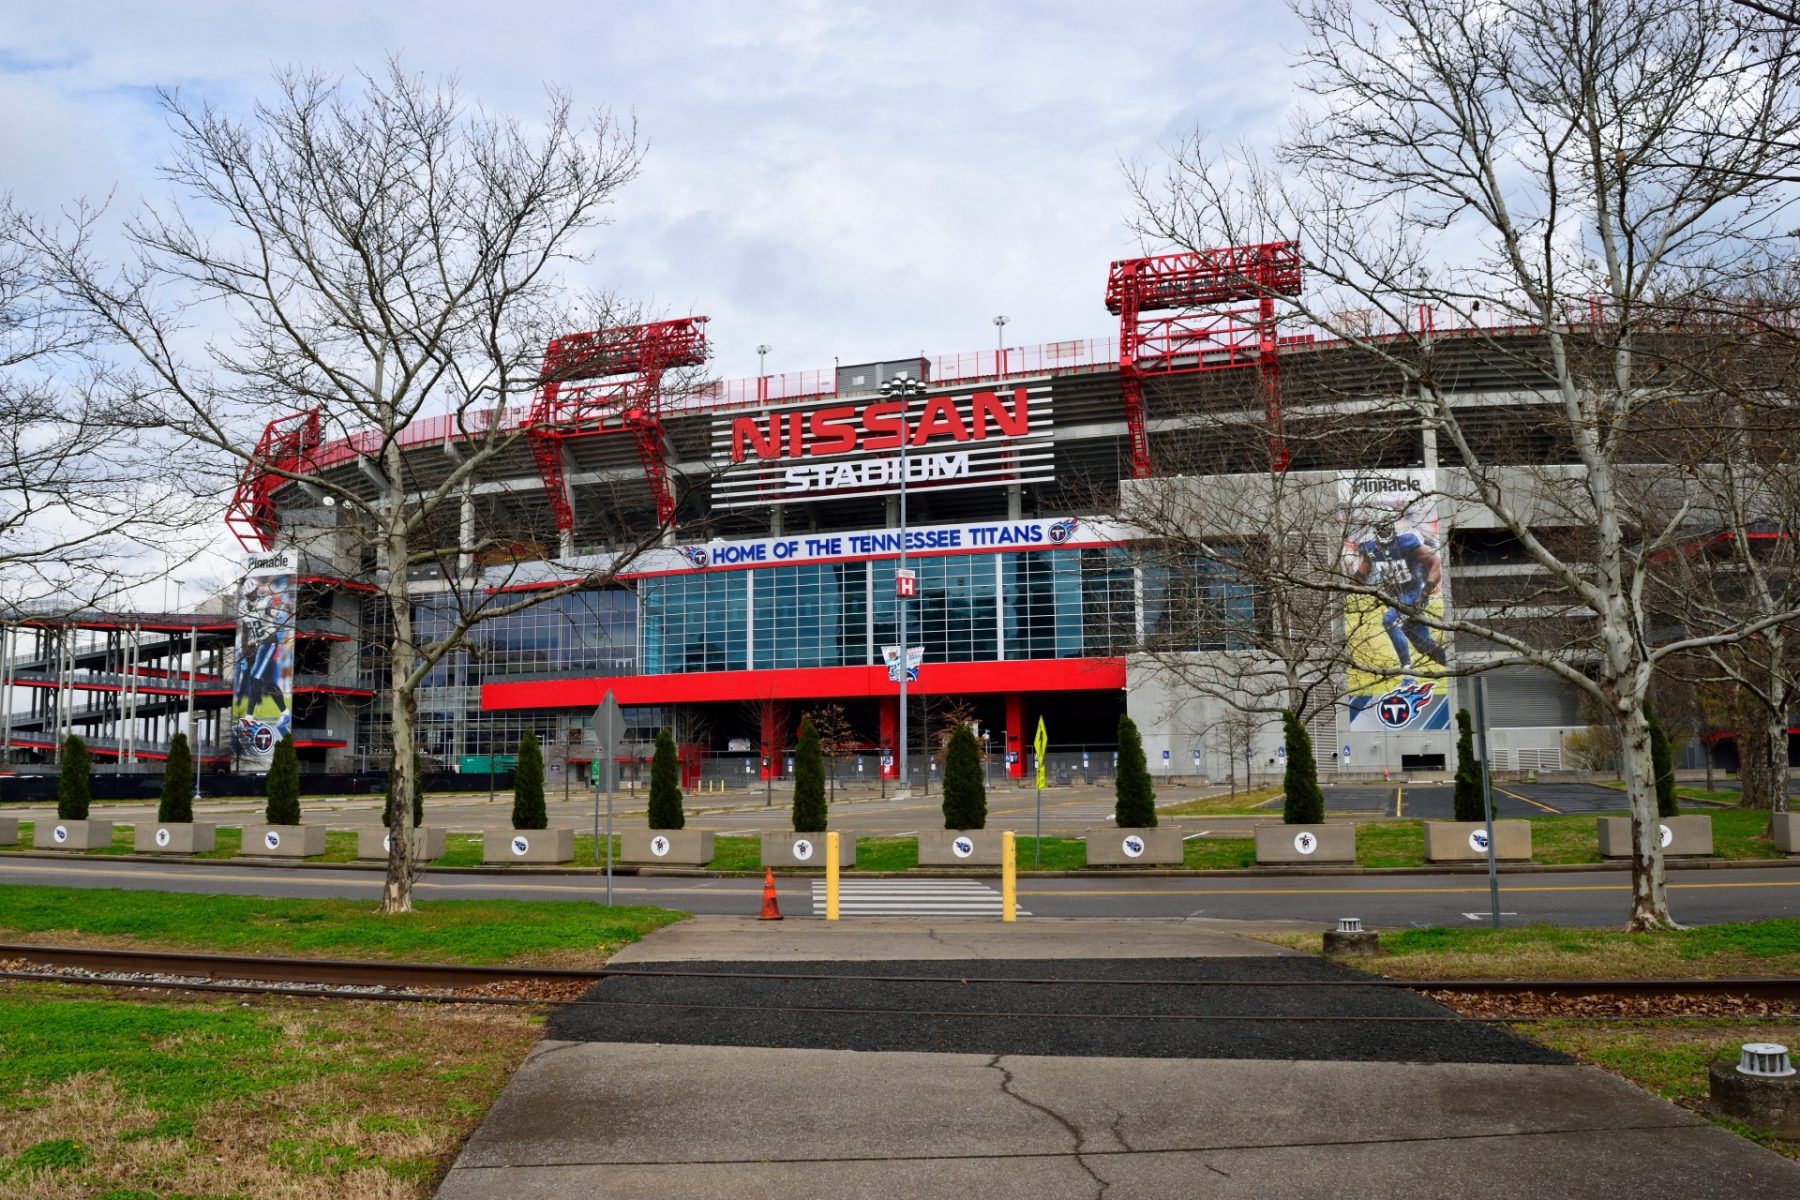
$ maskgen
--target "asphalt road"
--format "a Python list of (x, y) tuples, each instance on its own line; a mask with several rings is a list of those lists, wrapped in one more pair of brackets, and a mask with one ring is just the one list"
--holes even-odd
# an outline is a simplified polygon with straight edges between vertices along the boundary
[(1091, 1057), (1559, 1064), (1568, 1059), (1495, 1026), (1448, 1021), (1448, 1010), (1404, 989), (1340, 985), (1364, 976), (1312, 957), (1251, 957), (841, 962), (681, 962), (677, 973), (614, 974), (550, 1017), (547, 1038), (561, 1041), (774, 1047), (795, 1049)]
[[(1374, 928), (1471, 924), (1488, 919), (1489, 891), (1484, 873), (1443, 873), (1424, 875), (1299, 875), (1166, 878), (1121, 875), (1020, 879), (1020, 906), (1037, 917), (1191, 917), (1332, 924), (1341, 916), (1357, 916)], [(8, 857), (0, 861), (0, 881), (64, 886), (115, 887), (203, 893), (376, 898), (382, 876), (376, 871), (321, 868), (250, 867), (225, 863), (143, 863), (91, 858), (52, 859)], [(1671, 905), (1678, 920), (1696, 925), (1800, 914), (1800, 864), (1778, 867), (1671, 871)], [(1617, 871), (1501, 873), (1503, 924), (1546, 923), (1600, 927), (1622, 923), (1629, 903), (1628, 875)], [(760, 879), (622, 876), (614, 881), (616, 903), (657, 905), (698, 913), (753, 916), (760, 906)], [(512, 898), (598, 901), (605, 895), (598, 876), (427, 874), (419, 884), (419, 898)], [(783, 877), (776, 888), (783, 913), (791, 918), (811, 918), (812, 879)]]

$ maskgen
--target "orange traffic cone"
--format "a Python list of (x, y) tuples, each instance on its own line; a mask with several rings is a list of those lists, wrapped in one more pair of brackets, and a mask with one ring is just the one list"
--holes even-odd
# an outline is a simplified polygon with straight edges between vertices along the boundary
[(783, 919), (778, 907), (772, 869), (766, 867), (762, 907), (758, 920), (779, 920)]

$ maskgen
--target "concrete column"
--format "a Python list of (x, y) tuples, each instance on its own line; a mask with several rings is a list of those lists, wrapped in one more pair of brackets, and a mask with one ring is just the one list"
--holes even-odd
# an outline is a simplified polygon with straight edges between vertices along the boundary
[(1023, 778), (1025, 773), (1024, 696), (1020, 693), (1013, 692), (1005, 695), (1006, 717), (1005, 750), (1012, 757), (1007, 766), (1008, 777), (1015, 779)]
[(1017, 521), (1022, 519), (1022, 484), (1012, 484), (1007, 489), (1007, 516), (1009, 521)]
[(880, 744), (894, 755), (894, 759), (887, 765), (880, 768), (883, 778), (894, 779), (898, 777), (897, 753), (899, 716), (898, 695), (890, 697), (883, 697), (879, 701)]
[(784, 764), (782, 754), (783, 750), (778, 708), (774, 703), (762, 708), (760, 738), (761, 758), (768, 765), (761, 770), (761, 779), (779, 779), (783, 777)]

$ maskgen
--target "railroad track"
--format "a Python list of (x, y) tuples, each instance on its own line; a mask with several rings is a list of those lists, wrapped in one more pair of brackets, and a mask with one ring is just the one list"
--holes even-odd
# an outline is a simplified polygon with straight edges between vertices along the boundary
[(1800, 978), (1525, 980), (1411, 980), (1376, 977), (1316, 980), (1067, 979), (957, 976), (946, 978), (906, 975), (684, 970), (677, 968), (557, 968), (295, 958), (116, 949), (0, 944), (0, 979), (24, 979), (177, 990), (245, 992), (369, 999), (515, 1004), (568, 1003), (593, 984), (608, 978), (656, 978), (861, 981), (895, 985), (998, 984), (1021, 986), (1147, 987), (1283, 989), (1389, 988), (1475, 997), (1735, 998), (1800, 1003)]

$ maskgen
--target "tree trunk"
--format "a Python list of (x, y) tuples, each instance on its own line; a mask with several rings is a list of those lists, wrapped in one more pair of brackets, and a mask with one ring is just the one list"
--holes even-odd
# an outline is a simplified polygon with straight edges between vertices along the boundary
[[(413, 789), (419, 785), (414, 772), (414, 729), (416, 714), (416, 693), (410, 679), (414, 666), (414, 643), (409, 594), (405, 576), (410, 543), (404, 530), (390, 525), (385, 541), (392, 623), (389, 692), (391, 715), (393, 801), (386, 816), (388, 831), (388, 862), (379, 912), (385, 915), (411, 913), (415, 867), (411, 817)], [(404, 518), (397, 504), (391, 511), (396, 522)]]
[(1767, 777), (1769, 806), (1772, 812), (1780, 813), (1788, 811), (1789, 773), (1789, 740), (1787, 715), (1784, 710), (1771, 715), (1765, 736), (1765, 773)]
[(1622, 700), (1619, 717), (1622, 735), (1622, 772), (1627, 788), (1632, 825), (1632, 903), (1626, 931), (1637, 932), (1679, 928), (1668, 911), (1649, 728), (1641, 695)]
[[(1740, 806), (1747, 809), (1772, 809), (1777, 788), (1769, 769), (1772, 758), (1770, 742), (1773, 723), (1766, 712), (1758, 712), (1747, 703), (1738, 723), (1737, 747), (1739, 759)], [(1785, 743), (1785, 723), (1783, 723), (1781, 740)]]

